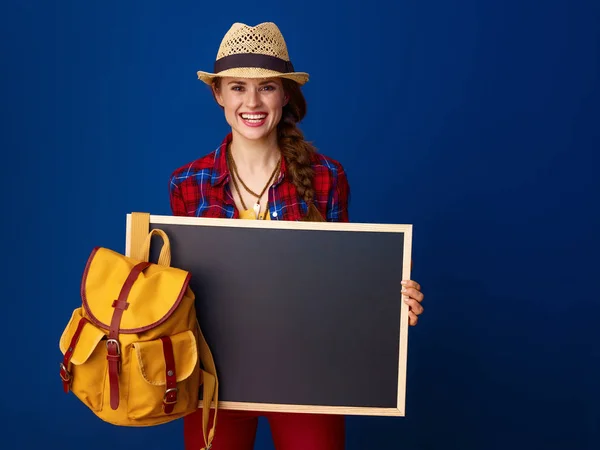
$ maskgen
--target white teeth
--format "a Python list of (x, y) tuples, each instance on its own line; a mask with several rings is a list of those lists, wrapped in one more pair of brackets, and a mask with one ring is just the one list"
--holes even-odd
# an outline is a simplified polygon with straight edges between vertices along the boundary
[(266, 118), (266, 114), (241, 114), (242, 118), (246, 120), (261, 120), (265, 118)]

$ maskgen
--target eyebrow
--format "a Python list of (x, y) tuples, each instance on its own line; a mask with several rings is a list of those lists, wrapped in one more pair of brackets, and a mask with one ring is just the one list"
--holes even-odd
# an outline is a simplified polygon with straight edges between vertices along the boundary
[[(246, 82), (242, 81), (231, 81), (227, 84), (230, 85), (235, 84), (242, 85), (246, 85)], [(264, 81), (259, 84), (260, 86), (272, 83), (274, 83), (274, 80), (267, 80), (269, 81)]]

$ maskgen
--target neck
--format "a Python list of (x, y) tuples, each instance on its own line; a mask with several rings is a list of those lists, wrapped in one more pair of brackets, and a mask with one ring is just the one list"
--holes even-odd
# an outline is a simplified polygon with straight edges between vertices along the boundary
[(232, 133), (231, 151), (238, 168), (242, 168), (245, 172), (252, 173), (264, 171), (266, 167), (272, 169), (276, 164), (280, 156), (276, 131), (263, 139), (259, 140), (248, 140), (234, 131)]

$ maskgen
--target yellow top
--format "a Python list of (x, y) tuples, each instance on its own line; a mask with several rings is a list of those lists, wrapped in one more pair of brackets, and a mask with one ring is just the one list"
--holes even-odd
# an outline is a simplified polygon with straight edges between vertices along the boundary
[[(255, 213), (253, 209), (248, 209), (239, 212), (239, 218), (242, 219), (247, 219), (256, 220)], [(270, 209), (266, 208), (259, 214), (259, 220), (271, 220), (270, 217), (269, 210)]]

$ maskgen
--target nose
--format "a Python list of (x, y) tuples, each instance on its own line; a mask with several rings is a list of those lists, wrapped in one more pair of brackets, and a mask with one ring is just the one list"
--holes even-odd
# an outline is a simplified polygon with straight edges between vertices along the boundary
[(247, 89), (246, 103), (249, 108), (254, 108), (260, 105), (260, 96), (257, 90), (253, 89)]

